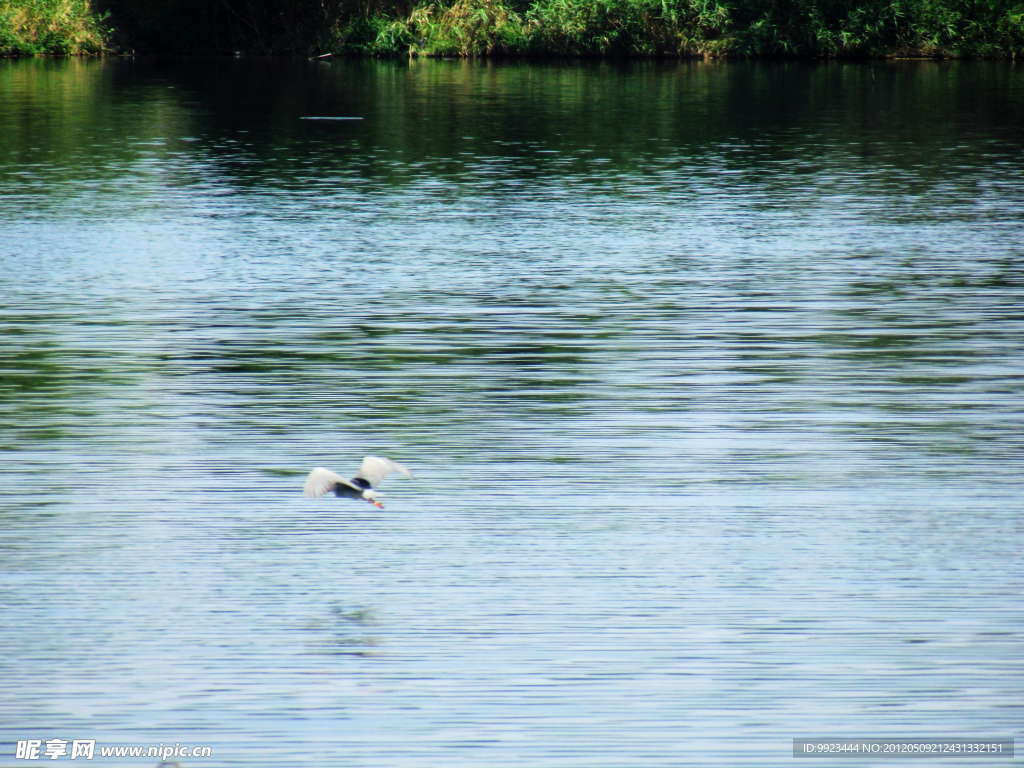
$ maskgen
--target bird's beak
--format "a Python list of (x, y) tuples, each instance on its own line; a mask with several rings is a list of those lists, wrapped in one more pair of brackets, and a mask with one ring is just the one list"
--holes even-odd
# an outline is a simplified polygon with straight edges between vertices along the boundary
[(371, 504), (380, 509), (385, 509), (384, 505), (380, 502), (375, 500), (368, 500)]

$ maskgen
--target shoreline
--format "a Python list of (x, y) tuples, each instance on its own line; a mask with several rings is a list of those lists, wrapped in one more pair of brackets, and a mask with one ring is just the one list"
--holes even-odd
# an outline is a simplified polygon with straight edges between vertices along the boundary
[(78, 59), (192, 58), (239, 59), (328, 61), (332, 59), (355, 61), (376, 61), (414, 59), (441, 61), (536, 62), (722, 62), (763, 62), (784, 63), (789, 62), (856, 63), (913, 62), (963, 62), (976, 61), (1016, 63), (1024, 58), (1024, 53), (996, 54), (927, 55), (879, 54), (864, 55), (770, 54), (677, 55), (671, 54), (551, 54), (539, 53), (517, 54), (414, 54), (331, 53), (310, 56), (296, 53), (276, 53), (270, 54), (227, 52), (178, 53), (166, 51), (130, 51), (105, 50), (96, 52), (50, 53), (0, 53), (0, 60), (45, 59), (55, 60)]

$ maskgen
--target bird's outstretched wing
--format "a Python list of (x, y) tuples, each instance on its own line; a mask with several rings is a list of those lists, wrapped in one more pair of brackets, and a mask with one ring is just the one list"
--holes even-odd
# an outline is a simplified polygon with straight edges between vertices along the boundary
[(397, 472), (408, 478), (413, 480), (413, 473), (403, 465), (385, 458), (373, 456), (366, 456), (363, 461), (354, 479), (363, 479), (370, 483), (371, 487), (376, 488), (390, 472)]
[(363, 490), (350, 482), (350, 481), (323, 467), (317, 467), (312, 470), (305, 481), (304, 489), (306, 497), (319, 498), (332, 491), (336, 484), (340, 483), (358, 491)]

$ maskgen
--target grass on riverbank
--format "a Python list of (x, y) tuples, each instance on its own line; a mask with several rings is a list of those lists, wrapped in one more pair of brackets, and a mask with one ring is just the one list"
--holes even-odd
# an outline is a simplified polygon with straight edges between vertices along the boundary
[(61, 55), (99, 53), (106, 49), (109, 32), (105, 24), (105, 16), (94, 11), (87, 0), (0, 0), (0, 55), (9, 56), (42, 54)]
[(107, 21), (137, 50), (177, 53), (239, 52), (261, 54), (339, 54), (463, 56), (490, 55), (529, 56), (855, 56), (1005, 57), (1024, 55), (1024, 0), (425, 0), (330, 0), (115, 0), (103, 0), (103, 13), (94, 13), (87, 0), (0, 0), (0, 54), (60, 54), (100, 52), (112, 37)]
[[(973, 2), (969, 0), (886, 0), (858, 3), (826, 0), (539, 0), (522, 11), (501, 0), (456, 0), (451, 6), (434, 3), (418, 7), (407, 17), (385, 23), (378, 19), (378, 35), (369, 48), (380, 53), (412, 51), (426, 55), (537, 54), (580, 56), (844, 56), (1007, 57), (1024, 52), (1024, 2)], [(344, 52), (351, 46), (341, 39), (336, 52)]]
[(1024, 53), (1024, 0), (425, 0), (327, 0), (222, 0), (217, 5), (199, 0), (107, 0), (115, 18), (158, 45), (178, 52), (200, 50), (236, 50), (259, 53), (313, 53), (458, 56), (486, 55), (623, 56), (864, 56), (1007, 57)]

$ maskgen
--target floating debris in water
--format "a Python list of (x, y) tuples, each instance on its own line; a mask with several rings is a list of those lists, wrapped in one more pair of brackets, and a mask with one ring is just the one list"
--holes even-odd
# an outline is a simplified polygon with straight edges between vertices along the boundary
[(342, 117), (320, 116), (305, 116), (299, 118), (303, 120), (316, 120), (335, 121), (358, 120), (362, 120), (362, 117)]

